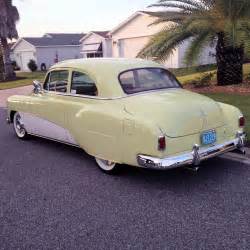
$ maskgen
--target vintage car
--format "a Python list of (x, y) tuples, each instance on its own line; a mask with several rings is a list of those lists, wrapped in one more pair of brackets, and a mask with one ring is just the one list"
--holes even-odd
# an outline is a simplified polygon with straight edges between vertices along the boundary
[(244, 127), (245, 120), (241, 112), (238, 108), (222, 103), (216, 102), (209, 98), (183, 89), (175, 77), (162, 65), (149, 61), (138, 59), (81, 59), (65, 61), (54, 65), (48, 72), (42, 85), (35, 80), (33, 93), (25, 96), (11, 96), (8, 100), (8, 122), (13, 123), (17, 138), (24, 139), (29, 135), (33, 135), (80, 147), (95, 158), (98, 165), (104, 172), (109, 173), (115, 172), (121, 163), (144, 168), (161, 169), (169, 169), (187, 165), (197, 167), (201, 161), (235, 149), (244, 153), (244, 142), (245, 138)]

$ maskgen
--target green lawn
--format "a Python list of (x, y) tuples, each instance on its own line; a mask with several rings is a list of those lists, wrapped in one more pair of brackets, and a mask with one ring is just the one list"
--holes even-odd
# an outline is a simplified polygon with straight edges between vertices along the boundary
[(179, 77), (189, 75), (196, 73), (201, 73), (216, 70), (216, 64), (209, 64), (211, 65), (206, 65), (194, 66), (186, 68), (170, 69), (170, 71), (174, 74)]
[[(179, 81), (183, 84), (187, 83), (188, 82), (193, 79), (199, 78), (203, 73), (215, 72), (217, 66), (213, 65), (205, 65), (203, 66), (194, 67), (175, 69), (171, 69), (171, 70), (177, 77)], [(43, 80), (45, 76), (45, 72), (17, 72), (17, 76), (19, 79), (12, 81), (4, 82), (0, 82), (0, 90), (14, 88), (28, 85), (32, 84), (32, 81), (36, 79), (37, 80)], [(250, 75), (250, 64), (245, 64), (244, 67), (244, 76)], [(213, 79), (216, 80), (216, 74)]]
[(25, 86), (27, 85), (31, 85), (33, 80), (40, 80), (40, 81), (44, 79), (46, 73), (44, 72), (17, 72), (17, 80), (5, 82), (0, 82), (0, 90), (8, 89)]
[[(177, 77), (179, 81), (183, 84), (184, 84), (190, 81), (191, 80), (201, 77), (201, 76), (203, 73), (216, 72), (214, 65), (206, 65), (208, 66), (198, 67), (198, 70), (195, 71), (195, 68), (197, 69), (197, 67), (190, 67), (192, 68), (183, 69), (171, 70)], [(250, 75), (250, 64), (245, 64), (244, 67), (244, 77), (246, 77), (248, 75)], [(214, 76), (214, 80), (216, 80), (216, 73)]]
[[(246, 131), (248, 135), (248, 141), (250, 138), (250, 96), (235, 95), (229, 94), (221, 94), (218, 93), (214, 94), (204, 94), (207, 96), (217, 101), (233, 105), (239, 108), (243, 113), (246, 119)], [(250, 142), (249, 140), (248, 142)]]

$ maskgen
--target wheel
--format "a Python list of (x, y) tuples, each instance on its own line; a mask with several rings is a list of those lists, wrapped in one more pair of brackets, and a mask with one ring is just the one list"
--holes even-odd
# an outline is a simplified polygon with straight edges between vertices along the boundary
[(116, 163), (110, 161), (97, 158), (95, 158), (96, 161), (99, 168), (104, 172), (108, 174), (113, 174), (117, 173), (118, 168)]
[(21, 139), (26, 139), (28, 136), (27, 131), (25, 129), (24, 125), (22, 121), (21, 115), (20, 115), (17, 111), (14, 115), (13, 121), (14, 127), (15, 132), (18, 138)]

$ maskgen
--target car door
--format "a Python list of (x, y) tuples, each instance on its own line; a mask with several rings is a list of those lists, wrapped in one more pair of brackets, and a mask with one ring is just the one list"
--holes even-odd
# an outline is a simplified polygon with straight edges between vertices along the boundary
[(92, 155), (97, 156), (103, 159), (114, 159), (119, 158), (117, 143), (118, 145), (118, 140), (117, 136), (120, 132), (121, 127), (120, 120), (114, 119), (113, 111), (117, 105), (112, 105), (112, 101), (99, 97), (100, 95), (97, 82), (95, 77), (87, 72), (77, 69), (72, 71), (71, 83), (69, 86), (69, 92), (70, 100), (65, 108), (70, 129), (79, 146), (85, 149), (85, 151)]
[(74, 140), (71, 138), (66, 125), (65, 111), (65, 107), (67, 104), (67, 95), (68, 85), (70, 74), (68, 69), (59, 69), (50, 71), (47, 75), (44, 84), (44, 92), (39, 94), (34, 95), (32, 107), (33, 115), (29, 117), (26, 117), (26, 123), (28, 127), (28, 131), (32, 134), (64, 142), (75, 144)]

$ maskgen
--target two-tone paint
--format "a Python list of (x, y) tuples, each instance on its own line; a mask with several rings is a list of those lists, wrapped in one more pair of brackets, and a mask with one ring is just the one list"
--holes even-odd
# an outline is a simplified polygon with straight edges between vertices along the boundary
[[(123, 163), (135, 166), (143, 166), (137, 156), (147, 156), (156, 159), (164, 159), (192, 153), (195, 145), (199, 145), (203, 151), (238, 139), (237, 135), (243, 135), (243, 128), (239, 126), (239, 119), (242, 115), (240, 110), (230, 105), (216, 102), (209, 98), (180, 88), (146, 92), (130, 95), (125, 94), (120, 85), (118, 77), (121, 72), (135, 68), (144, 68), (151, 67), (164, 68), (163, 66), (153, 62), (136, 59), (82, 59), (63, 62), (55, 65), (49, 70), (69, 70), (67, 93), (60, 93), (44, 91), (38, 94), (32, 93), (26, 96), (13, 96), (8, 99), (8, 119), (12, 122), (14, 113), (18, 111), (23, 117), (23, 122), (28, 133), (74, 145), (81, 147), (89, 154), (95, 157), (117, 163)], [(86, 73), (95, 81), (98, 91), (97, 97), (75, 95), (70, 93), (71, 76), (73, 71)], [(200, 136), (203, 131), (216, 130), (217, 140), (215, 145), (202, 146)], [(166, 150), (158, 150), (158, 136), (166, 136)], [(235, 141), (236, 148), (240, 141)]]

